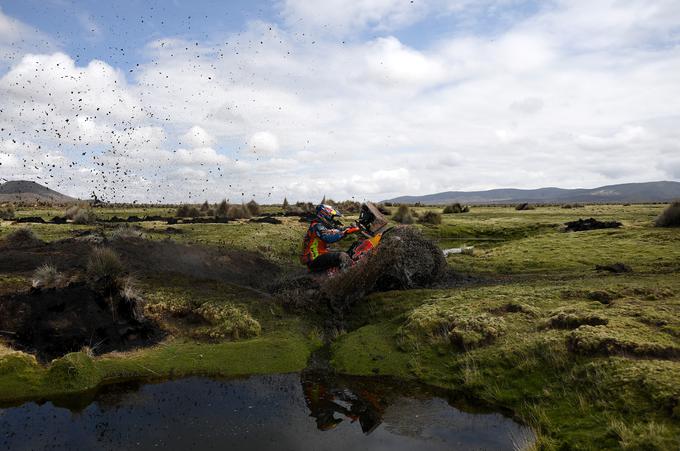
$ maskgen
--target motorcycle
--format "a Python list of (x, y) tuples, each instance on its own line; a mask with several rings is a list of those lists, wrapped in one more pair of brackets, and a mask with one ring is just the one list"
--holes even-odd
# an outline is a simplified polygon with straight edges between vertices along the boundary
[[(385, 234), (392, 230), (392, 227), (388, 227), (388, 221), (375, 204), (366, 201), (361, 207), (358, 219), (354, 225), (359, 228), (359, 237), (350, 247), (347, 252), (350, 258), (350, 267), (364, 259), (376, 250)], [(330, 277), (334, 276), (343, 271), (339, 268), (331, 268), (324, 273)], [(335, 221), (338, 228), (343, 226), (341, 222)]]

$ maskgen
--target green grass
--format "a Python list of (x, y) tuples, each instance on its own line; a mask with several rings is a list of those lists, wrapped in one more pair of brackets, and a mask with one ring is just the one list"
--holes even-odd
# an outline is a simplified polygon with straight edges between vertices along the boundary
[[(355, 314), (363, 320), (355, 324), (358, 328), (340, 337), (333, 347), (333, 364), (340, 372), (359, 375), (382, 374), (420, 381), (458, 391), (515, 412), (522, 419), (541, 431), (544, 442), (575, 449), (616, 448), (632, 440), (630, 431), (655, 431), (656, 436), (645, 440), (667, 446), (678, 446), (680, 435), (680, 361), (673, 352), (680, 350), (680, 277), (673, 275), (595, 276), (574, 280), (536, 280), (513, 284), (450, 290), (429, 290), (387, 293), (368, 297)], [(476, 342), (466, 350), (456, 339), (455, 329), (441, 328), (441, 324), (459, 324), (463, 320), (482, 316), (503, 320), (504, 330), (492, 340)], [(552, 327), (549, 319), (564, 310), (577, 312), (581, 320), (594, 315), (607, 321), (607, 325)], [(590, 327), (598, 329), (599, 335), (591, 339), (604, 339), (610, 346), (578, 349), (571, 348), (573, 333), (586, 333)], [(607, 290), (611, 299), (607, 305), (592, 299), (591, 293)]]
[[(415, 225), (445, 248), (474, 244), (474, 255), (451, 255), (447, 261), (455, 271), (472, 275), (476, 283), (463, 288), (416, 290), (373, 294), (358, 304), (349, 318), (347, 331), (338, 335), (331, 346), (331, 363), (339, 372), (360, 375), (386, 375), (441, 386), (512, 412), (538, 432), (537, 449), (678, 449), (680, 445), (680, 230), (657, 228), (652, 224), (665, 205), (592, 205), (581, 208), (539, 207), (529, 211), (517, 211), (512, 207), (472, 207), (468, 214), (443, 215), (442, 225)], [(262, 293), (223, 283), (162, 274), (139, 281), (139, 289), (152, 306), (195, 308), (202, 305), (234, 306), (261, 325), (260, 336), (247, 339), (194, 340), (191, 326), (166, 316), (161, 318), (174, 338), (150, 349), (92, 358), (80, 353), (67, 356), (47, 366), (39, 366), (33, 359), (0, 346), (0, 400), (25, 399), (78, 391), (121, 379), (178, 377), (189, 374), (232, 375), (301, 370), (312, 350), (320, 346), (317, 317), (287, 313)], [(287, 269), (299, 268), (297, 258), (306, 225), (295, 218), (284, 218), (284, 225), (246, 223), (174, 225), (182, 234), (167, 235), (165, 223), (140, 223), (149, 238), (258, 251)], [(563, 222), (589, 217), (623, 222), (622, 229), (567, 233), (562, 231)], [(29, 225), (42, 240), (56, 240), (96, 226)], [(0, 274), (0, 288), (6, 292), (29, 285), (28, 278)], [(595, 270), (595, 266), (618, 262), (631, 266), (633, 273), (615, 275)], [(99, 215), (166, 214), (132, 209), (97, 209)], [(17, 226), (5, 221), (0, 222), (0, 237)], [(19, 211), (20, 215), (48, 215), (52, 212)]]

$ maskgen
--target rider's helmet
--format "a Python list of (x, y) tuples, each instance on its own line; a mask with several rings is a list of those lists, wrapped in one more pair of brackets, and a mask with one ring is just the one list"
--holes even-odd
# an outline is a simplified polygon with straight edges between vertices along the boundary
[(334, 226), (334, 218), (337, 217), (342, 216), (340, 212), (336, 210), (332, 207), (324, 204), (321, 204), (316, 207), (316, 216), (320, 221), (326, 225), (330, 226)]

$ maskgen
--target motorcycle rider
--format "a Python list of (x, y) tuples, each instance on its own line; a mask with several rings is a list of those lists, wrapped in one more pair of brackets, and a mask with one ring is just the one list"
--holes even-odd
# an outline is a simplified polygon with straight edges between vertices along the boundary
[(336, 242), (340, 240), (349, 234), (358, 232), (359, 228), (355, 226), (343, 228), (338, 224), (335, 218), (342, 216), (339, 212), (329, 205), (321, 204), (316, 207), (315, 216), (310, 225), (303, 242), (303, 251), (301, 257), (301, 262), (306, 265), (313, 272), (319, 272), (334, 268), (344, 269), (351, 264), (351, 259), (346, 252), (334, 252), (328, 250), (328, 244)]

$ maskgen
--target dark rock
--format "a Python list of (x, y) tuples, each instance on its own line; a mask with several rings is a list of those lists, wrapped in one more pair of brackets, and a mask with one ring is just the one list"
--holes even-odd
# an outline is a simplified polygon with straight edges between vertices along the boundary
[(596, 271), (605, 271), (614, 273), (619, 274), (632, 272), (632, 268), (626, 264), (620, 263), (616, 263), (608, 265), (596, 265)]

